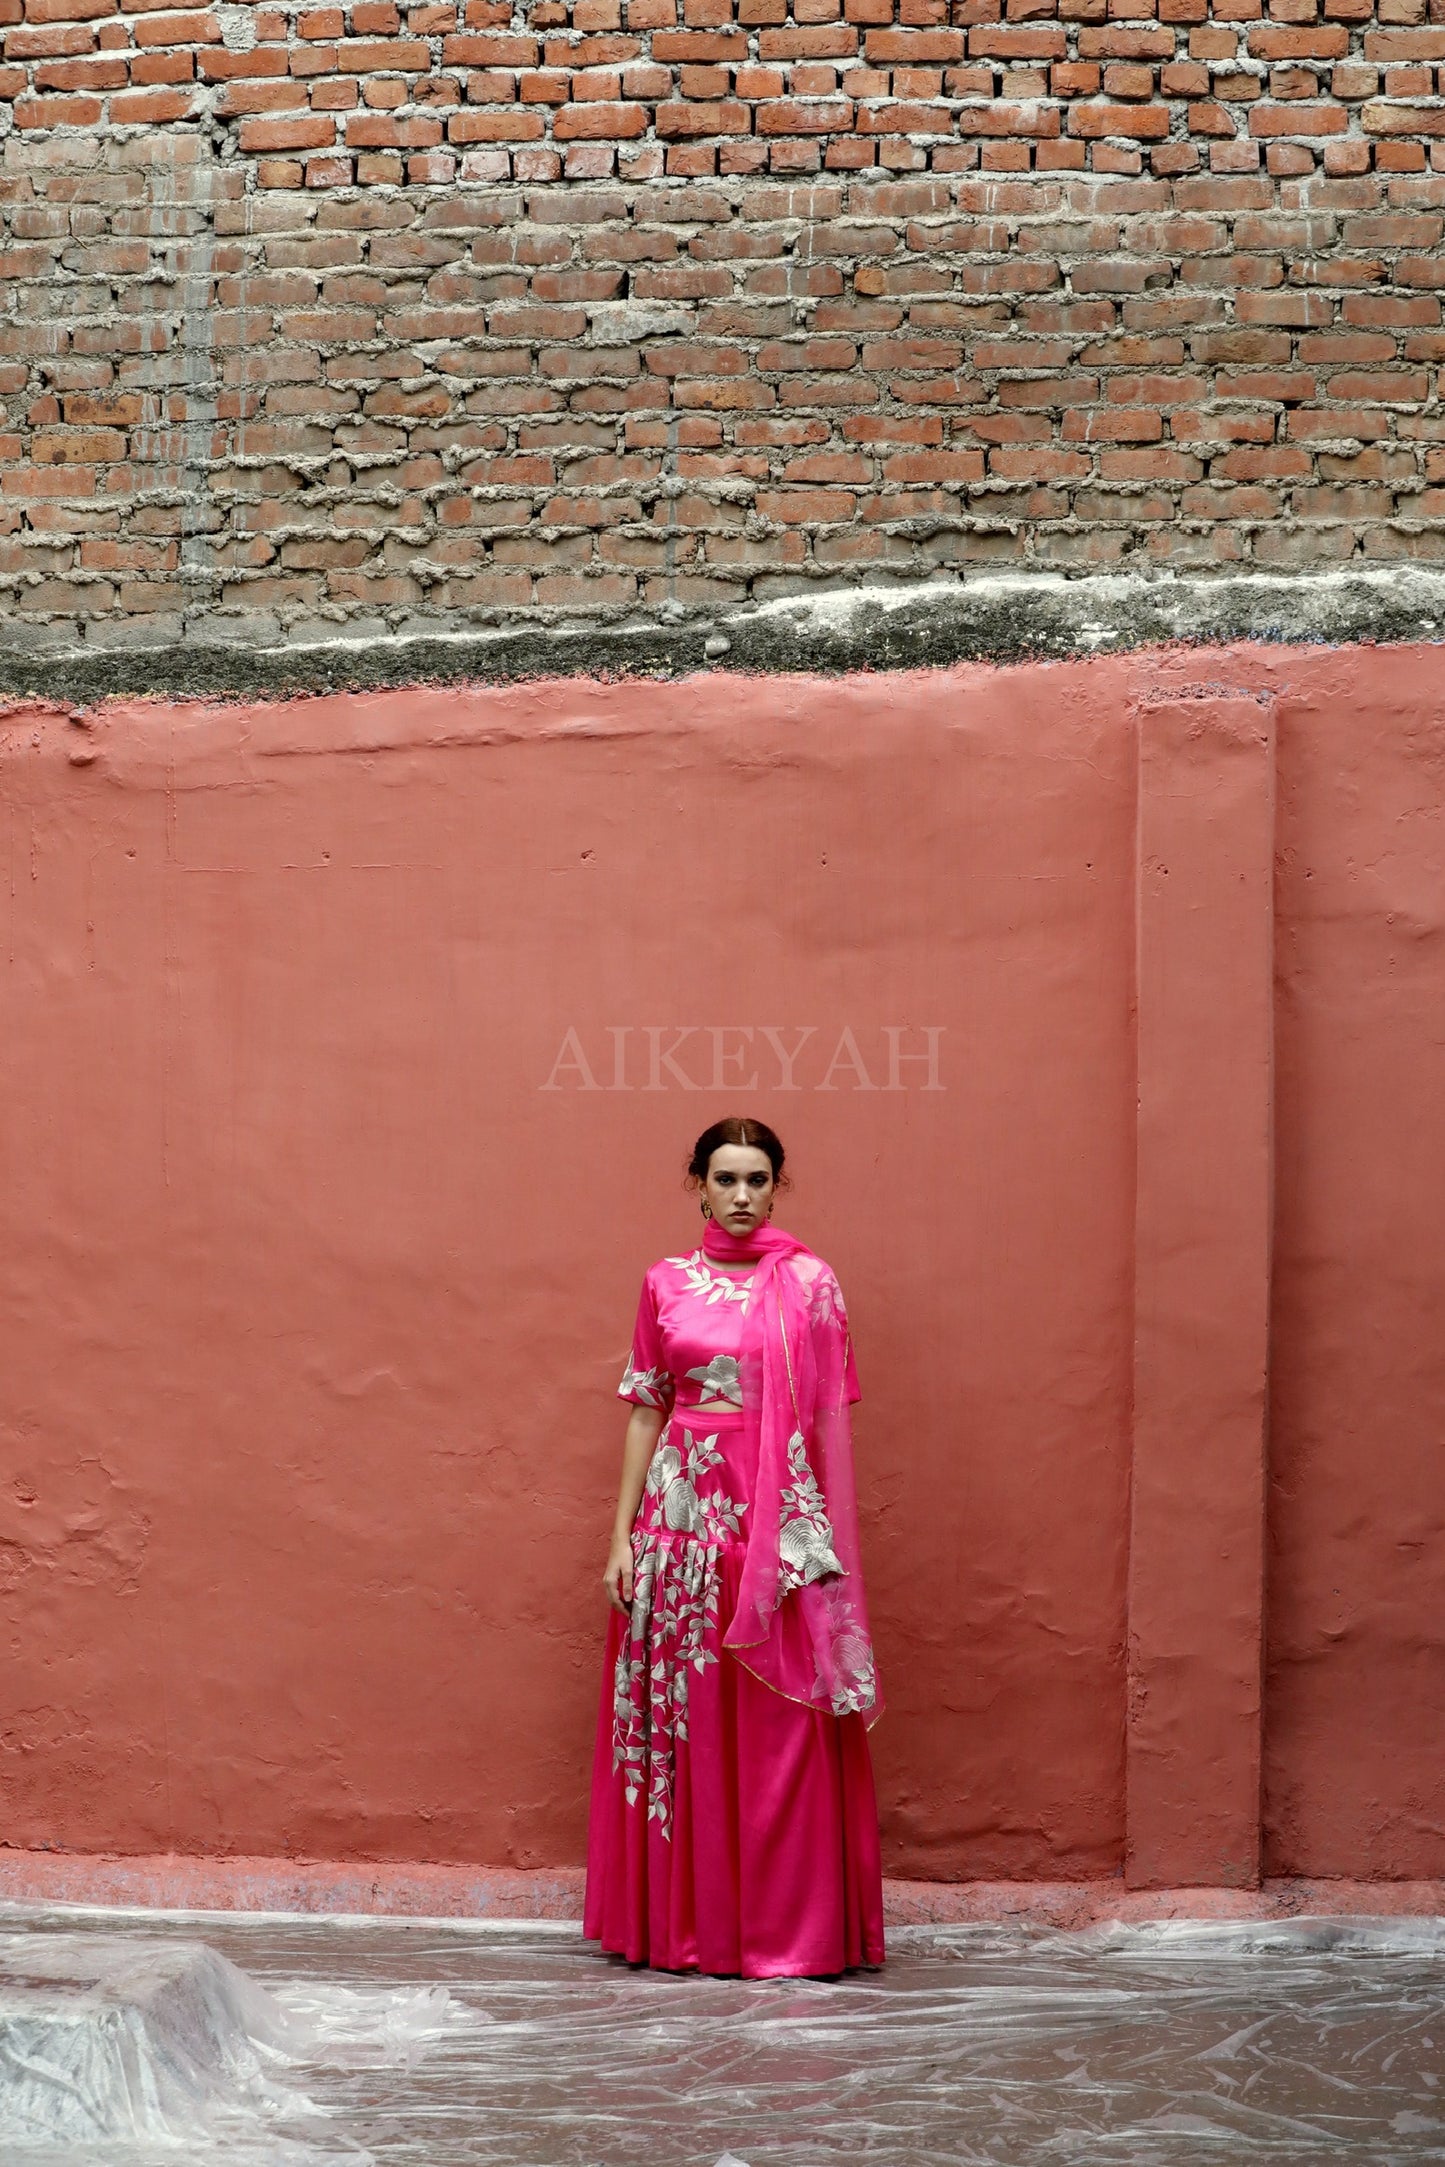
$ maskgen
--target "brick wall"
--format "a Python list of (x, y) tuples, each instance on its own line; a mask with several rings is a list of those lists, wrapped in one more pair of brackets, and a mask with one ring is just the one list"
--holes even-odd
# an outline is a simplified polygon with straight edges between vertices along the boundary
[(729, 604), (840, 581), (955, 576), (987, 568), (1297, 569), (1444, 560), (1445, 0), (913, 0), (470, 0), (177, 10), (135, 0), (1, 0), (0, 646), (256, 634), (256, 627), (490, 622), (516, 613)]

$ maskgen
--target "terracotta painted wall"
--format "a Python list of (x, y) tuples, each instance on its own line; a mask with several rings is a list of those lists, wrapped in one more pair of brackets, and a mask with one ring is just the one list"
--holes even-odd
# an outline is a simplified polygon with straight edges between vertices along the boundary
[[(891, 1872), (925, 1877), (1112, 1874), (1245, 1878), (1262, 1757), (1274, 1871), (1445, 1872), (1419, 1708), (1442, 1681), (1441, 1500), (1430, 1425), (1445, 1379), (1434, 1323), (1445, 1255), (1427, 1141), (1439, 1040), (1438, 652), (1240, 652), (833, 681), (727, 679), (352, 697), (215, 709), (148, 705), (0, 717), (4, 1030), (0, 1045), (0, 1590), (7, 1661), (0, 1729), (0, 1841), (18, 1846), (555, 1864), (578, 1858), (602, 1629), (599, 1577), (625, 1409), (613, 1398), (644, 1264), (696, 1236), (680, 1173), (692, 1136), (719, 1112), (750, 1105), (778, 1124), (795, 1160), (788, 1219), (836, 1263), (858, 1334), (867, 1554), (892, 1707), (875, 1739)], [(1276, 1279), (1261, 1240), (1248, 1300), (1214, 1305), (1230, 1462), (1170, 1571), (1155, 1571), (1181, 1523), (1129, 1497), (1137, 1367), (1155, 1396), (1154, 1499), (1168, 1498), (1194, 1286), (1222, 1287), (1256, 1221), (1214, 1207), (1249, 1165), (1267, 1217), (1269, 1017), (1224, 953), (1210, 995), (1253, 1115), (1200, 1141), (1187, 1105), (1188, 1033), (1148, 1033), (1152, 1127), (1136, 1121), (1136, 935), (1188, 1005), (1194, 920), (1259, 822), (1259, 778), (1277, 761), (1280, 814)], [(1168, 831), (1193, 868), (1188, 910), (1139, 873), (1141, 776), (1169, 803), (1187, 754), (1197, 812)], [(1250, 1333), (1273, 1315), (1269, 1599), (1218, 1547), (1263, 1526), (1263, 1387)], [(1207, 1280), (1167, 1268), (1168, 1195), (1185, 1196)], [(1135, 1216), (1161, 1269), (1136, 1339)], [(1213, 796), (1215, 752), (1244, 779), (1239, 821)], [(1215, 1585), (1229, 1592), (1228, 1647), (1201, 1639)], [(1169, 1187), (1192, 1151), (1212, 1153), (1210, 1179)], [(786, 1081), (775, 1048), (812, 1029)]]
[(1445, 1860), (1445, 1792), (1440, 1744), (1445, 1695), (1445, 1127), (1445, 660), (1440, 649), (1362, 656), (1347, 681), (1326, 666), (1304, 673), (1282, 710), (1278, 854), (1278, 1142), (1271, 1455), (1267, 1851), (1277, 1871), (1346, 1875), (1357, 1858), (1381, 1874), (1439, 1873)]

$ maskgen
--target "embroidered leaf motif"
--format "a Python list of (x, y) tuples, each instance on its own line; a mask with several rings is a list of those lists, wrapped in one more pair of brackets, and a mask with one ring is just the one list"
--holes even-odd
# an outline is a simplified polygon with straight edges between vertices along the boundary
[(731, 1275), (709, 1271), (700, 1248), (687, 1256), (668, 1257), (664, 1260), (678, 1269), (688, 1281), (690, 1291), (710, 1305), (730, 1301), (746, 1304), (751, 1289), (749, 1283), (742, 1283)]
[(660, 1408), (665, 1404), (670, 1377), (666, 1368), (658, 1366), (639, 1371), (635, 1369), (629, 1356), (621, 1383), (618, 1389), (618, 1396), (627, 1397), (635, 1396), (649, 1407)]
[(720, 1354), (712, 1357), (707, 1364), (694, 1367), (685, 1372), (687, 1377), (699, 1381), (699, 1399), (718, 1398), (741, 1410), (743, 1400), (739, 1361), (736, 1357)]
[(671, 1837), (677, 1742), (686, 1742), (690, 1680), (719, 1662), (719, 1549), (738, 1537), (746, 1504), (706, 1486), (715, 1469), (726, 1465), (715, 1434), (700, 1437), (683, 1427), (679, 1446), (669, 1421), (654, 1452), (646, 1480), (643, 1511), (633, 1535), (634, 1591), (628, 1629), (614, 1669), (613, 1768), (621, 1773), (626, 1803), (636, 1806), (646, 1794), (648, 1815), (666, 1839)]
[(788, 1464), (792, 1481), (779, 1491), (782, 1510), (779, 1535), (780, 1570), (779, 1583), (780, 1594), (808, 1585), (828, 1575), (845, 1571), (835, 1552), (833, 1532), (823, 1497), (807, 1457), (804, 1437), (795, 1430), (788, 1441)]
[(816, 1666), (816, 1679), (836, 1715), (868, 1713), (876, 1704), (877, 1694), (876, 1670), (871, 1645), (856, 1616), (852, 1595), (844, 1580), (825, 1581), (818, 1591), (826, 1607), (830, 1629), (829, 1642), (833, 1668), (831, 1677), (825, 1674), (821, 1659)]
[(841, 1294), (836, 1278), (830, 1269), (820, 1268), (812, 1277), (808, 1292), (809, 1315), (819, 1323), (831, 1324), (842, 1320)]

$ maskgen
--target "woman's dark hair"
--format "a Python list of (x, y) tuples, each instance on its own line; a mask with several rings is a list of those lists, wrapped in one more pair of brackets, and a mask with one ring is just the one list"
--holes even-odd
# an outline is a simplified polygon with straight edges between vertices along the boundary
[(780, 1187), (788, 1186), (784, 1171), (784, 1147), (774, 1131), (763, 1122), (747, 1117), (724, 1117), (712, 1124), (696, 1140), (687, 1169), (688, 1184), (705, 1182), (712, 1155), (718, 1148), (729, 1145), (756, 1148), (764, 1151), (770, 1162), (775, 1182)]

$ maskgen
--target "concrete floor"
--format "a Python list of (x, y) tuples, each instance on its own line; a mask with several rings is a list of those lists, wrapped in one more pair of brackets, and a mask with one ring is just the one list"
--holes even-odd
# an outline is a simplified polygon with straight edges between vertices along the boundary
[[(822, 2167), (865, 2159), (897, 2167), (1187, 2167), (1368, 2161), (1375, 2167), (1445, 2162), (1445, 1920), (1397, 1918), (1104, 1926), (1069, 1934), (1025, 1926), (916, 1927), (893, 1932), (886, 1970), (836, 1983), (696, 1981), (627, 1970), (560, 1925), (6, 1910), (0, 1911), (0, 2158), (6, 2167), (235, 2167), (367, 2158), (384, 2167), (713, 2167), (726, 2154), (749, 2167)], [(5, 2022), (35, 1989), (36, 1950), (58, 1971), (97, 1934), (126, 1951), (180, 1952), (201, 1942), (267, 1989), (294, 2025), (313, 2024), (306, 2060), (286, 2068), (286, 2083), (327, 2113), (321, 2122), (278, 2110), (182, 2144), (113, 2137), (93, 2144), (6, 2132)], [(33, 1959), (12, 1962), (8, 2002), (4, 1942)]]

